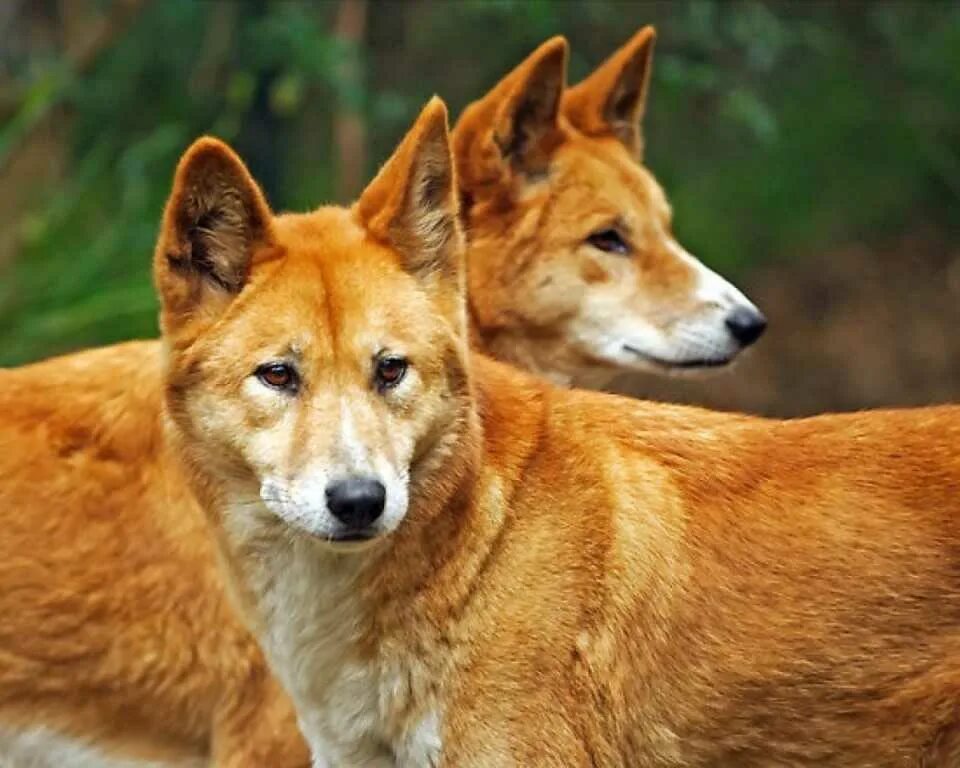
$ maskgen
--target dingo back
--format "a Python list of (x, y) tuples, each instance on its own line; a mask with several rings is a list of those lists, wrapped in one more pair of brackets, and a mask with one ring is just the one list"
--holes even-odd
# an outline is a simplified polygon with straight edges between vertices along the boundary
[(690, 371), (725, 365), (762, 334), (766, 321), (760, 312), (739, 290), (687, 253), (671, 234), (671, 208), (653, 175), (642, 165), (643, 145), (641, 129), (650, 76), (655, 31), (647, 26), (582, 82), (566, 89), (567, 42), (558, 36), (543, 44), (483, 98), (466, 108), (452, 134), (469, 241), (469, 302), (474, 344), (496, 357), (545, 374), (562, 384), (600, 385), (619, 372), (633, 370), (664, 372)]

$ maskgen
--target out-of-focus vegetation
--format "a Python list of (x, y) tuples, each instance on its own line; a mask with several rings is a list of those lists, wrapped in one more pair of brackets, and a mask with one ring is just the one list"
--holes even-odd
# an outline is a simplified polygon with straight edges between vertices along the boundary
[[(583, 0), (410, 0), (339, 0), (321, 3), (224, 0), (5, 0), (0, 18), (0, 364), (13, 364), (80, 346), (154, 334), (156, 309), (148, 272), (153, 242), (176, 158), (196, 135), (213, 132), (236, 145), (278, 209), (304, 209), (353, 194), (382, 161), (430, 93), (442, 94), (456, 114), (551, 34), (565, 34), (572, 44), (571, 81), (579, 79), (643, 24), (654, 23), (659, 33), (647, 127), (647, 162), (669, 191), (680, 239), (712, 267), (741, 278), (852, 242), (887, 242), (922, 225), (944, 244), (958, 242), (960, 190), (960, 4), (944, 2), (758, 2)], [(776, 324), (761, 345), (776, 345)]]

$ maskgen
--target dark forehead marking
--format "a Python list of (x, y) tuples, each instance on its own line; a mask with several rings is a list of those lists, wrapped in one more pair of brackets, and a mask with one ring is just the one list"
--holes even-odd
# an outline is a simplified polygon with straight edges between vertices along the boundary
[[(290, 216), (286, 221), (287, 237), (293, 242), (286, 244), (290, 256), (286, 290), (296, 297), (295, 304), (303, 306), (305, 315), (300, 321), (318, 324), (322, 336), (326, 335), (330, 341), (329, 348), (334, 351), (341, 324), (337, 316), (334, 279), (335, 271), (331, 263), (330, 244), (326, 236), (329, 223), (325, 226), (323, 221), (314, 220), (313, 214)], [(294, 349), (295, 343), (291, 345), (291, 350), (303, 356), (316, 354), (318, 350)]]
[(548, 190), (546, 199), (541, 207), (536, 224), (536, 232), (538, 233), (546, 231), (547, 226), (558, 199), (564, 186), (561, 179), (559, 183), (552, 183), (548, 185)]
[(321, 258), (316, 258), (319, 281), (322, 288), (322, 295), (318, 299), (322, 304), (325, 311), (327, 327), (331, 344), (331, 349), (334, 355), (336, 354), (337, 339), (339, 334), (339, 325), (332, 295), (330, 289), (332, 283), (329, 276), (331, 270), (329, 265)]

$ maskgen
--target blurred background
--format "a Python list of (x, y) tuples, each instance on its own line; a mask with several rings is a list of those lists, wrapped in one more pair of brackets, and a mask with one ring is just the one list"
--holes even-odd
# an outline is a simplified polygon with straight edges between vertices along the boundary
[(233, 143), (267, 191), (274, 208), (306, 210), (326, 201), (348, 202), (389, 153), (425, 100), (436, 91), (455, 113), (483, 93), (545, 38), (561, 32), (572, 42), (571, 81), (575, 82), (643, 25), (653, 22), (659, 33), (646, 125), (647, 162), (674, 203), (678, 239), (711, 267), (733, 278), (770, 317), (769, 332), (734, 369), (705, 379), (624, 378), (616, 388), (634, 394), (786, 416), (829, 410), (960, 400), (960, 4), (953, 2), (759, 2), (584, 0), (333, 0), (315, 3), (256, 0), (3, 0), (0, 4), (0, 365), (13, 365), (75, 348), (156, 334), (156, 308), (148, 270), (160, 214), (178, 155), (195, 136), (211, 132)]

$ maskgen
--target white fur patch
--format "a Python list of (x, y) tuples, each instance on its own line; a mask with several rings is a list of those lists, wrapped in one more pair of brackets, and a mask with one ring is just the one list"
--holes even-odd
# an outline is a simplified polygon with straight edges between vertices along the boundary
[(674, 255), (693, 271), (694, 279), (690, 294), (679, 299), (683, 309), (652, 305), (645, 310), (636, 310), (633, 295), (622, 293), (618, 296), (606, 292), (586, 292), (581, 311), (572, 328), (579, 345), (595, 357), (621, 369), (646, 369), (660, 372), (726, 364), (743, 349), (725, 323), (736, 309), (760, 312), (739, 289), (703, 264), (671, 239), (667, 244)]
[(692, 268), (697, 277), (696, 297), (699, 302), (709, 305), (714, 305), (725, 312), (729, 312), (737, 308), (745, 308), (758, 311), (756, 306), (734, 285), (709, 268), (687, 251), (675, 241), (671, 240), (669, 245), (674, 254)]
[(407, 733), (397, 752), (396, 761), (397, 768), (435, 768), (439, 765), (442, 747), (440, 718), (436, 711), (431, 711), (421, 719), (419, 723)]
[(142, 761), (110, 756), (92, 746), (42, 727), (21, 730), (0, 728), (0, 768), (201, 768), (209, 762), (202, 759), (190, 759), (173, 762)]
[(364, 441), (358, 428), (356, 412), (358, 404), (343, 396), (332, 420), (335, 431), (317, 430), (316, 442), (304, 449), (315, 457), (290, 476), (276, 456), (285, 457), (277, 448), (282, 435), (294, 431), (295, 416), (285, 417), (281, 428), (262, 432), (251, 444), (248, 451), (259, 467), (277, 469), (263, 476), (259, 494), (261, 501), (275, 515), (289, 524), (318, 538), (327, 538), (335, 535), (341, 525), (328, 510), (326, 491), (331, 483), (350, 476), (368, 476), (380, 481), (386, 489), (385, 508), (376, 525), (380, 533), (390, 533), (399, 525), (407, 511), (409, 488), (408, 465), (412, 446), (402, 446), (395, 440), (392, 447), (393, 455), (388, 456), (383, 445), (372, 445)]
[[(336, 768), (344, 766), (393, 766), (392, 755), (383, 748), (383, 736), (378, 727), (380, 719), (380, 679), (375, 664), (361, 664), (347, 659), (347, 651), (355, 645), (362, 630), (354, 583), (364, 560), (362, 553), (343, 555), (328, 551), (308, 537), (291, 537), (275, 544), (267, 557), (245, 563), (245, 578), (257, 596), (264, 632), (259, 638), (279, 678), (295, 702), (302, 730), (315, 757), (315, 765)], [(243, 536), (251, 528), (232, 529), (231, 536)]]
[[(352, 652), (369, 627), (365, 625), (356, 585), (368, 559), (363, 551), (344, 554), (302, 534), (272, 538), (262, 557), (244, 559), (243, 578), (258, 601), (259, 639), (279, 680), (290, 694), (299, 716), (301, 729), (312, 750), (315, 768), (425, 768), (439, 763), (441, 723), (430, 692), (438, 676), (404, 656), (395, 657), (385, 651), (369, 660), (358, 661)], [(239, 548), (252, 541), (265, 542), (246, 502), (239, 502), (237, 509), (225, 516), (228, 536)], [(401, 713), (412, 711), (427, 712), (411, 725)]]

